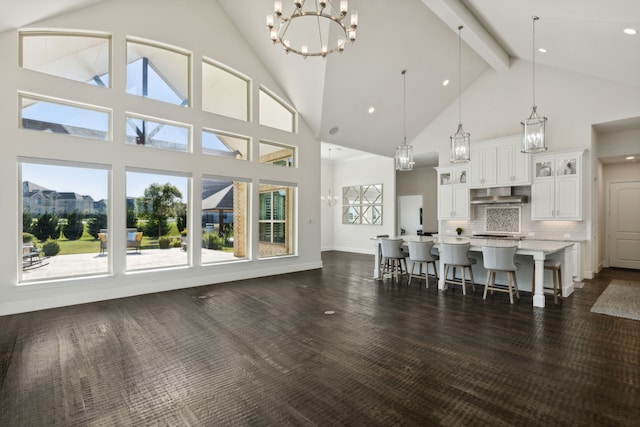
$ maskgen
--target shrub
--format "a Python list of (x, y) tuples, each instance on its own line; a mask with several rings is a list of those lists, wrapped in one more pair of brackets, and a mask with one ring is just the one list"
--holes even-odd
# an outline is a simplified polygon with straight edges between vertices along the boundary
[(26, 232), (23, 232), (22, 235), (23, 243), (28, 243), (33, 241), (35, 237), (34, 235)]
[(128, 208), (126, 212), (126, 224), (127, 228), (136, 228), (137, 226), (138, 219), (135, 210), (131, 208)]
[(180, 240), (173, 239), (171, 243), (171, 247), (176, 248), (180, 248), (182, 245)]
[(180, 231), (181, 236), (186, 237), (187, 235), (187, 230), (186, 228)]
[(145, 235), (156, 238), (157, 237), (165, 235), (169, 232), (170, 228), (168, 224), (166, 219), (162, 219), (158, 220), (153, 219), (148, 221), (145, 225), (143, 230)]
[(42, 250), (45, 256), (49, 257), (57, 255), (60, 251), (60, 247), (58, 243), (56, 241), (52, 240), (47, 240), (42, 246)]
[(224, 238), (219, 236), (217, 233), (205, 233), (203, 236), (203, 247), (209, 249), (216, 250), (221, 249), (224, 243)]
[(33, 218), (31, 213), (29, 210), (25, 210), (22, 215), (23, 217), (23, 231), (26, 232), (31, 232), (32, 222), (33, 224)]
[(158, 244), (160, 249), (169, 249), (171, 244), (171, 240), (169, 237), (163, 236), (158, 239)]
[(50, 238), (56, 238), (59, 236), (58, 219), (56, 215), (49, 213), (44, 213), (38, 217), (36, 222), (32, 226), (30, 232), (35, 235), (37, 239), (41, 241), (45, 241)]
[(77, 211), (73, 211), (68, 214), (66, 218), (67, 220), (67, 224), (63, 230), (64, 236), (69, 240), (78, 240), (82, 235), (84, 231), (83, 217), (82, 213)]
[(103, 229), (107, 229), (108, 226), (107, 215), (103, 213), (96, 213), (89, 216), (88, 223), (87, 232), (97, 240), (98, 234)]

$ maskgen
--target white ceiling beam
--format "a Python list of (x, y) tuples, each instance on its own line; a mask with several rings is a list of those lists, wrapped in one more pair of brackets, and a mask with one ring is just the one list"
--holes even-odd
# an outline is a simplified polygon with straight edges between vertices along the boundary
[(466, 29), (462, 33), (462, 39), (493, 68), (498, 71), (506, 71), (510, 66), (510, 58), (507, 53), (468, 9), (464, 5), (460, 0), (423, 0), (423, 3), (428, 7), (447, 25), (457, 33), (459, 25), (463, 25)]

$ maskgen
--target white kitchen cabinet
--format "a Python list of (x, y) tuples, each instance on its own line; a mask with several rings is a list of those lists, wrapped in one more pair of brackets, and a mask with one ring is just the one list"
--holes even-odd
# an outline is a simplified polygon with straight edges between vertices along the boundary
[(497, 147), (493, 144), (480, 144), (471, 148), (470, 155), (470, 188), (476, 188), (494, 186), (496, 183), (496, 159)]
[(531, 184), (530, 169), (531, 158), (529, 154), (521, 153), (521, 136), (510, 138), (497, 146), (496, 155), (496, 184), (499, 186), (525, 186)]
[(437, 168), (438, 174), (438, 219), (442, 220), (449, 219), (469, 219), (470, 207), (468, 173), (468, 169), (465, 164), (464, 166), (456, 166)]
[(569, 152), (553, 154), (535, 155), (533, 159), (533, 180), (531, 194), (531, 220), (582, 220), (582, 162), (583, 152)]
[(519, 135), (496, 139), (476, 144), (471, 150), (470, 173), (470, 188), (484, 188), (502, 186), (519, 186), (531, 184), (530, 173), (530, 154), (520, 153), (520, 136)]

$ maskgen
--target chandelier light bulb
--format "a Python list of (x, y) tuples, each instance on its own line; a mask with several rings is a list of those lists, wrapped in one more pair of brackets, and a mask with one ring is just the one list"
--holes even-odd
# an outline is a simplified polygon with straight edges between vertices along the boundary
[(350, 24), (353, 29), (357, 28), (358, 22), (358, 12), (354, 10), (351, 14)]
[(278, 15), (276, 16), (281, 16), (282, 14), (282, 4), (281, 0), (275, 0), (274, 3), (274, 12)]
[(267, 27), (271, 30), (274, 26), (274, 18), (272, 14), (270, 12), (266, 17), (266, 21)]
[(346, 0), (341, 0), (340, 3), (340, 12), (343, 16), (346, 15), (346, 14), (348, 10), (348, 1)]

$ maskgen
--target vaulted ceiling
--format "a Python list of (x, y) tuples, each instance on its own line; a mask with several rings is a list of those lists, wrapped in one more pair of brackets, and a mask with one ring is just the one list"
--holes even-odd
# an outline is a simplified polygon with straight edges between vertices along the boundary
[[(323, 142), (391, 157), (403, 136), (403, 78), (400, 72), (406, 68), (406, 134), (409, 141), (417, 135), (458, 97), (458, 26), (462, 25), (462, 91), (489, 69), (507, 70), (515, 57), (530, 61), (532, 57), (532, 15), (541, 17), (536, 26), (536, 46), (546, 48), (546, 54), (536, 52), (536, 62), (640, 88), (640, 35), (630, 36), (623, 33), (624, 28), (635, 28), (640, 34), (640, 0), (349, 0), (349, 10), (358, 9), (359, 21), (356, 43), (348, 44), (343, 54), (332, 54), (325, 58), (304, 58), (293, 54), (285, 54), (281, 46), (272, 44), (265, 23), (266, 13), (273, 8), (273, 0), (217, 0), (223, 9), (273, 75), (316, 137)], [(31, 0), (14, 1), (2, 0), (0, 32), (35, 23), (45, 18), (110, 0)], [(283, 0), (285, 13), (292, 6), (288, 0)], [(451, 82), (447, 87), (442, 84), (446, 78)], [(370, 107), (376, 108), (372, 115), (367, 111)]]

